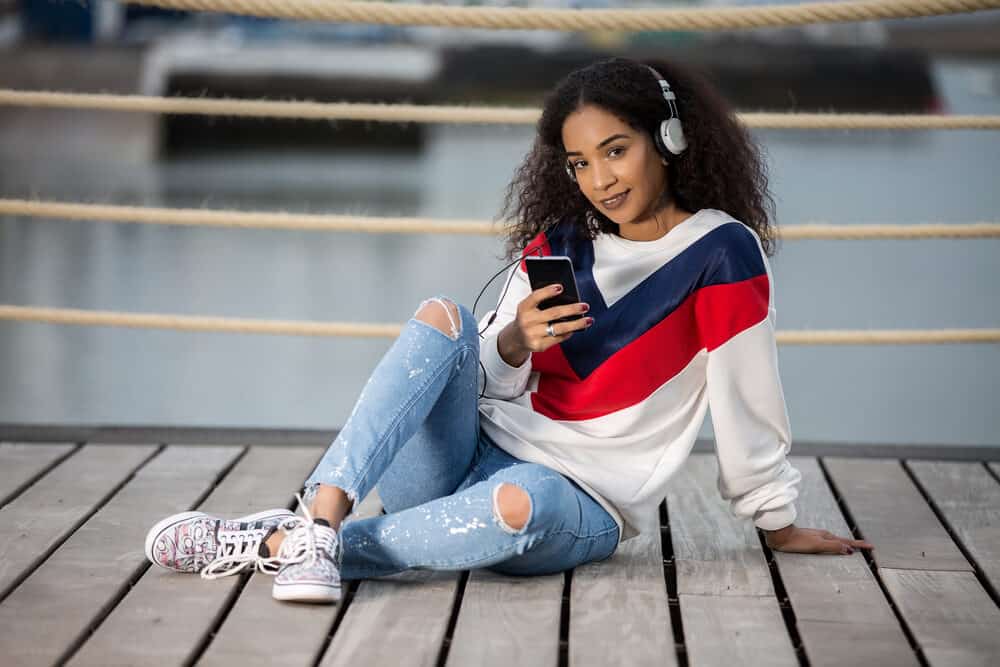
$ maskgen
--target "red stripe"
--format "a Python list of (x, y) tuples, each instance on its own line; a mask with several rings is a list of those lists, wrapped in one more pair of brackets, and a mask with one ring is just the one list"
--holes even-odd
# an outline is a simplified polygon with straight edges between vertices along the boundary
[(763, 320), (767, 313), (769, 289), (766, 273), (754, 278), (736, 283), (701, 288), (691, 295), (666, 318), (610, 357), (585, 379), (579, 379), (565, 357), (561, 345), (552, 346), (543, 352), (532, 354), (532, 369), (540, 372), (538, 390), (530, 395), (534, 410), (553, 419), (574, 421), (597, 418), (640, 403), (684, 369), (702, 348), (714, 349), (742, 331)]
[(522, 259), (520, 263), (520, 269), (527, 274), (526, 264), (523, 258), (529, 255), (551, 256), (552, 252), (544, 232), (540, 232), (536, 237), (526, 245), (521, 255)]

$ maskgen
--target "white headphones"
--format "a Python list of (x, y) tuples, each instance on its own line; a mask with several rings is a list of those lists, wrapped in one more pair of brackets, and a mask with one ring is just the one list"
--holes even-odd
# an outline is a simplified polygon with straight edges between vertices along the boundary
[[(669, 84), (655, 69), (647, 65), (647, 69), (655, 76), (662, 93), (664, 99), (667, 103), (670, 114), (668, 118), (663, 120), (659, 125), (658, 132), (653, 135), (654, 142), (658, 150), (664, 158), (681, 155), (686, 149), (687, 143), (678, 113), (676, 103), (676, 96)], [(564, 167), (568, 176), (572, 181), (576, 182), (575, 172), (568, 162)]]

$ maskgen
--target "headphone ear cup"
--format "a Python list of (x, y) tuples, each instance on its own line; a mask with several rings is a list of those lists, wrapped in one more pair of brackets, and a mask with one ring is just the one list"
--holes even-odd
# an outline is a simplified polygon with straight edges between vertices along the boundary
[(683, 130), (680, 119), (673, 117), (662, 122), (660, 126), (660, 137), (662, 145), (670, 154), (679, 155), (685, 151), (687, 147), (687, 142)]

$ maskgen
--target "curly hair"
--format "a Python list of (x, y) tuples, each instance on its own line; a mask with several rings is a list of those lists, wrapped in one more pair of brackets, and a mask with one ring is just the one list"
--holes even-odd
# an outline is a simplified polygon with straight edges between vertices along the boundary
[[(637, 131), (644, 132), (651, 138), (669, 112), (654, 76), (644, 64), (620, 57), (597, 62), (567, 74), (546, 97), (533, 144), (510, 182), (498, 217), (509, 221), (506, 231), (506, 258), (516, 258), (538, 233), (563, 219), (571, 223), (577, 238), (595, 239), (599, 233), (616, 233), (619, 226), (594, 207), (565, 172), (566, 157), (561, 131), (566, 117), (588, 103), (610, 112)], [(678, 113), (682, 121), (689, 148), (680, 156), (671, 157), (667, 166), (670, 195), (679, 208), (693, 212), (705, 208), (721, 209), (755, 231), (768, 257), (775, 253), (776, 230), (772, 222), (775, 204), (768, 190), (766, 166), (758, 146), (723, 98), (701, 77), (677, 67), (657, 62), (652, 64), (670, 84), (677, 97)]]

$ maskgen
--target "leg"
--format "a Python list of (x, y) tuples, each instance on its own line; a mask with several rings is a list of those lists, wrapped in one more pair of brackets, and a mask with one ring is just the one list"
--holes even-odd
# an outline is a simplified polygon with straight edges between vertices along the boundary
[(618, 526), (604, 509), (568, 479), (548, 468), (537, 464), (517, 462), (454, 494), (400, 512), (346, 523), (343, 527), (341, 576), (345, 579), (373, 578), (411, 569), (457, 570), (484, 567), (511, 574), (543, 574), (562, 571), (582, 563), (609, 557), (617, 544)]
[(470, 311), (440, 297), (424, 301), (370, 376), (348, 420), (307, 482), (307, 498), (316, 516), (326, 518), (336, 528), (352, 503), (364, 497), (378, 481), (380, 496), (388, 511), (409, 507), (452, 492), (463, 479), (475, 455), (478, 439), (477, 387), (479, 350), (477, 325)]

